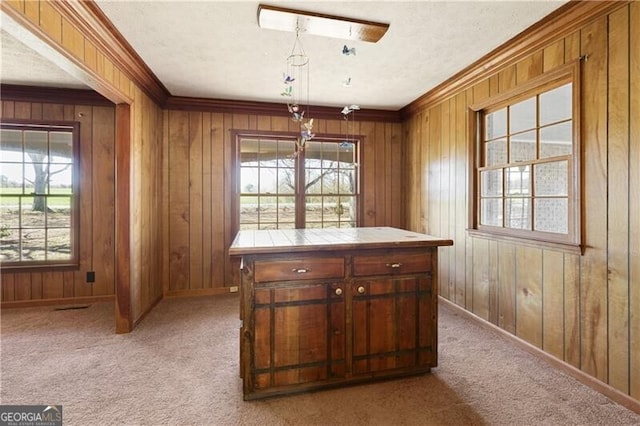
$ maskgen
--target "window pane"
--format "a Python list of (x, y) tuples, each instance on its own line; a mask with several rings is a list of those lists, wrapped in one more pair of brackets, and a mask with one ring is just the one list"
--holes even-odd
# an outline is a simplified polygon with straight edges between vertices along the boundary
[(50, 153), (51, 157), (50, 162), (55, 163), (68, 164), (72, 163), (73, 156), (72, 145), (73, 147), (72, 133), (66, 132), (50, 132), (49, 136), (50, 140)]
[(323, 143), (319, 142), (307, 141), (305, 145), (305, 156), (306, 162), (305, 167), (311, 167), (318, 168), (322, 166), (323, 150)]
[(533, 97), (513, 105), (509, 109), (510, 119), (509, 117), (510, 126), (509, 133), (511, 134), (535, 128), (536, 126), (536, 98)]
[(258, 141), (254, 139), (242, 139), (240, 145), (240, 161), (242, 165), (249, 164), (255, 165), (258, 161)]
[(278, 156), (277, 143), (274, 141), (264, 140), (260, 140), (259, 147), (259, 156), (260, 166), (265, 167), (275, 167)]
[(258, 178), (259, 176), (259, 169), (256, 167), (241, 167), (240, 186), (240, 191), (243, 193), (257, 193), (259, 188)]
[(258, 207), (259, 215), (259, 220), (261, 223), (268, 222), (277, 222), (277, 197), (273, 196), (258, 196), (259, 203)]
[(530, 166), (519, 166), (505, 169), (507, 175), (505, 180), (506, 188), (506, 196), (526, 196), (531, 194), (530, 189)]
[(0, 227), (0, 261), (19, 261), (19, 239), (20, 231), (17, 229), (9, 229)]
[(48, 162), (48, 136), (46, 131), (24, 131), (24, 163), (37, 162)]
[(502, 196), (502, 169), (499, 170), (489, 170), (481, 172), (481, 196), (485, 197), (488, 196)]
[(322, 201), (322, 197), (317, 196), (315, 197), (306, 197), (306, 204), (305, 208), (306, 214), (306, 220), (307, 224), (312, 223), (321, 223), (323, 219), (322, 211), (323, 209)]
[(240, 196), (240, 224), (249, 223), (258, 223), (259, 219), (259, 213), (258, 198), (253, 196)]
[(71, 228), (71, 197), (47, 197), (47, 206), (48, 210), (47, 217), (47, 227), (62, 227)]
[(295, 194), (295, 169), (289, 168), (282, 168), (278, 170), (278, 194)]
[(539, 98), (540, 106), (540, 125), (542, 126), (551, 123), (572, 118), (572, 84), (570, 83), (565, 85), (541, 94)]
[(24, 230), (23, 228), (21, 235), (22, 246), (21, 259), (19, 260), (34, 261), (41, 261), (45, 260), (45, 229), (32, 229)]
[(534, 204), (535, 230), (540, 231), (564, 234), (568, 233), (568, 198), (552, 198), (548, 199), (542, 198), (536, 198)]
[(531, 229), (531, 225), (530, 198), (510, 198), (505, 200), (506, 217), (505, 226), (509, 228), (520, 229)]
[(485, 166), (502, 165), (507, 163), (507, 140), (503, 138), (485, 143)]
[(497, 199), (494, 198), (490, 199), (481, 199), (481, 209), (480, 222), (482, 225), (497, 226), (502, 226), (502, 219), (503, 215), (502, 210), (502, 199)]
[(535, 189), (535, 196), (568, 196), (568, 161), (561, 161), (559, 162), (554, 162), (538, 164), (534, 166)]
[[(22, 162), (22, 154), (23, 150), (22, 145), (22, 131), (18, 130), (2, 129), (0, 131), (0, 149), (5, 152), (2, 152), (2, 156), (3, 160), (8, 161), (17, 161)], [(17, 159), (10, 159), (10, 160), (6, 157), (7, 153), (14, 153), (17, 155)]]
[(9, 228), (15, 228), (19, 226), (19, 200), (18, 196), (12, 197), (13, 196), (8, 197), (0, 197), (0, 234), (2, 233), (2, 229)]
[(273, 168), (268, 168), (264, 167), (260, 169), (259, 175), (259, 190), (260, 194), (273, 194), (277, 193), (278, 182), (277, 169)]
[(338, 211), (340, 219), (343, 223), (345, 221), (352, 222), (355, 226), (357, 207), (357, 199), (355, 196), (347, 197), (343, 196), (339, 198), (339, 202)]
[(72, 179), (72, 169), (70, 164), (50, 164), (49, 167), (50, 172), (49, 175), (49, 193), (55, 194), (59, 194), (63, 193), (70, 194), (73, 180)]
[(540, 158), (546, 158), (555, 156), (568, 155), (572, 155), (572, 145), (573, 141), (572, 134), (572, 121), (568, 121), (560, 124), (554, 125), (540, 129)]
[[(0, 193), (7, 194), (7, 193), (14, 194), (22, 193), (23, 185), (23, 164), (7, 163), (0, 163)], [(5, 159), (7, 151), (1, 151), (2, 159)]]
[(47, 250), (46, 254), (47, 260), (61, 260), (70, 258), (71, 250), (71, 234), (69, 229), (49, 229), (47, 233)]
[(532, 131), (510, 136), (510, 162), (527, 161), (531, 161), (536, 159), (536, 131)]
[(337, 171), (338, 170), (329, 170), (331, 169), (323, 171), (322, 182), (322, 190), (323, 194), (338, 194), (338, 181), (339, 177)]
[(21, 215), (21, 222), (22, 228), (45, 228), (45, 219), (46, 199), (42, 196), (37, 197), (23, 197), (21, 201), (22, 202)]
[(339, 190), (340, 194), (356, 194), (356, 169), (351, 169), (349, 170), (341, 170), (338, 177), (339, 181), (338, 186), (339, 184)]
[(323, 222), (333, 221), (337, 222), (340, 218), (343, 213), (344, 213), (344, 209), (340, 203), (338, 197), (324, 197), (323, 206)]
[(282, 224), (287, 223), (295, 223), (295, 197), (278, 197), (277, 202), (277, 220), (280, 228)]
[(506, 108), (496, 111), (485, 116), (485, 140), (493, 139), (497, 137), (504, 136), (507, 134), (507, 117)]
[(295, 142), (290, 140), (278, 140), (278, 162), (279, 166), (284, 167), (295, 167), (295, 159), (294, 155), (296, 150)]

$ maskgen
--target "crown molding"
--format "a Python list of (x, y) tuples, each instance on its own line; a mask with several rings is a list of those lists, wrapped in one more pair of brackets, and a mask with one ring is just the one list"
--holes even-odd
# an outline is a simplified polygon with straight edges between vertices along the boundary
[(606, 1), (590, 1), (572, 0), (556, 10), (494, 50), (454, 75), (401, 109), (400, 113), (404, 120), (420, 110), (428, 108), (482, 81), (508, 66), (515, 64), (522, 59), (556, 40), (568, 36), (593, 20), (628, 4), (632, 0)]
[(89, 105), (96, 106), (114, 106), (113, 102), (94, 91), (90, 90), (62, 88), (27, 86), (0, 84), (0, 96), (3, 101), (32, 102), (37, 102), (63, 104)]
[[(215, 112), (277, 116), (289, 116), (290, 114), (284, 104), (276, 103), (245, 101), (234, 100), (181, 97), (171, 96), (163, 106), (165, 109), (194, 111)], [(400, 123), (402, 120), (399, 111), (394, 111), (371, 109), (362, 109), (357, 111), (357, 119), (361, 121), (384, 122), (395, 122)], [(307, 114), (311, 117), (321, 119), (343, 119), (340, 107), (310, 106)]]

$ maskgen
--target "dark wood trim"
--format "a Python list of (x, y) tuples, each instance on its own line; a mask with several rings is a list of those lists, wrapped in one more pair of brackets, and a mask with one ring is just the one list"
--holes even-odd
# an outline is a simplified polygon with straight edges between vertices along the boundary
[[(175, 110), (247, 114), (275, 116), (289, 116), (290, 114), (284, 103), (275, 103), (218, 99), (195, 98), (187, 97), (170, 96), (162, 107), (169, 110)], [(399, 111), (382, 110), (372, 109), (362, 109), (357, 112), (357, 121), (385, 122), (394, 122), (399, 123), (403, 121)], [(310, 106), (308, 113), (309, 117), (320, 119), (332, 119), (341, 120), (344, 118), (340, 107)]]
[(100, 51), (131, 78), (144, 92), (160, 105), (164, 104), (170, 93), (158, 78), (115, 27), (102, 11), (97, 4), (92, 1), (56, 1), (49, 3), (80, 32), (86, 39), (91, 41)]
[(115, 222), (116, 222), (115, 250), (116, 256), (115, 290), (116, 296), (115, 316), (116, 324), (116, 333), (129, 333), (133, 327), (131, 307), (131, 247), (130, 222), (132, 218), (130, 204), (131, 176), (131, 117), (129, 104), (118, 104), (116, 108), (116, 193), (117, 197)]
[(232, 292), (231, 287), (217, 287), (215, 288), (192, 289), (190, 290), (174, 290), (167, 292), (164, 296), (164, 298), (171, 298), (194, 297), (213, 296), (217, 296), (229, 294), (238, 294), (237, 290)]
[(103, 106), (113, 106), (113, 102), (94, 91), (90, 90), (63, 88), (27, 86), (17, 85), (0, 84), (0, 97), (6, 101), (35, 102), (80, 105)]
[(460, 315), (475, 322), (482, 327), (486, 329), (497, 333), (521, 349), (535, 356), (548, 364), (552, 367), (570, 376), (628, 409), (640, 414), (640, 401), (634, 399), (630, 396), (595, 378), (575, 367), (553, 356), (539, 348), (525, 341), (505, 330), (489, 322), (466, 310), (462, 307), (439, 295), (439, 303), (446, 306)]
[(114, 302), (114, 295), (108, 295), (106, 296), (96, 296), (82, 297), (66, 298), (44, 299), (37, 299), (17, 301), (12, 301), (2, 302), (0, 305), (1, 309), (13, 308), (42, 307), (56, 305), (72, 305), (107, 302)]
[(553, 41), (563, 38), (584, 26), (589, 22), (628, 4), (630, 0), (616, 1), (583, 1), (573, 0), (564, 5), (511, 39), (418, 98), (399, 111), (404, 120), (420, 110), (425, 109), (438, 103), (445, 99), (469, 88), (508, 66), (514, 64)]

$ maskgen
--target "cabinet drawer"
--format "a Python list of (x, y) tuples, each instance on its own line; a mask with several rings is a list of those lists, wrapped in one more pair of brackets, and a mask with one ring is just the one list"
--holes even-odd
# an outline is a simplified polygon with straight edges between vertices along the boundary
[(364, 256), (354, 256), (353, 261), (353, 276), (382, 275), (390, 275), (427, 272), (431, 271), (431, 254), (427, 253), (414, 253), (404, 254), (401, 253), (397, 254), (380, 255)]
[(344, 258), (340, 257), (338, 258), (310, 258), (272, 261), (255, 261), (254, 279), (256, 282), (285, 281), (315, 279), (342, 279), (344, 276)]

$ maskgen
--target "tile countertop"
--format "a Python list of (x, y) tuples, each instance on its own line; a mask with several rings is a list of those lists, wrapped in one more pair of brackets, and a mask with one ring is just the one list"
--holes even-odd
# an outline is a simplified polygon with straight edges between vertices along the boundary
[(453, 241), (451, 240), (391, 227), (361, 227), (359, 228), (302, 229), (268, 230), (243, 230), (238, 232), (229, 250), (229, 256), (237, 256), (250, 254), (321, 251), (341, 250), (359, 248), (412, 247), (424, 247), (447, 246), (453, 245)]

